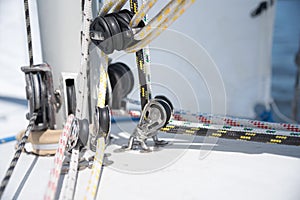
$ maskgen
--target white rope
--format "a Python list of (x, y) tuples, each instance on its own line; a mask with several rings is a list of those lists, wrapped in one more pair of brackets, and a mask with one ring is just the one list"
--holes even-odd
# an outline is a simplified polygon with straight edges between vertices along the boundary
[(75, 188), (77, 180), (78, 166), (79, 154), (79, 150), (77, 149), (72, 149), (71, 159), (70, 162), (69, 169), (67, 177), (66, 187), (64, 188), (62, 200), (71, 200), (74, 198)]
[(100, 16), (104, 16), (105, 15), (117, 4), (119, 0), (105, 0), (107, 1), (102, 1), (104, 2), (102, 6), (99, 11), (98, 15)]
[(61, 135), (59, 141), (59, 146), (56, 152), (54, 159), (54, 165), (50, 173), (50, 178), (48, 182), (46, 193), (44, 197), (45, 200), (53, 200), (55, 197), (57, 189), (58, 182), (60, 175), (61, 170), (63, 161), (64, 159), (64, 155), (69, 137), (71, 133), (71, 129), (72, 123), (74, 119), (74, 115), (70, 115), (68, 118)]
[(104, 137), (102, 137), (97, 140), (97, 146), (92, 169), (89, 180), (88, 185), (86, 189), (86, 193), (84, 199), (87, 200), (91, 200), (96, 198), (99, 182), (100, 181), (102, 168), (104, 156), (105, 146), (105, 141)]
[(147, 20), (144, 18), (148, 18), (148, 17), (147, 14), (152, 7), (157, 3), (157, 0), (147, 1), (149, 0), (143, 0), (143, 3), (138, 12), (138, 13), (135, 14), (131, 20), (129, 25), (132, 27), (137, 27), (140, 22), (140, 21), (144, 19), (144, 22), (148, 22), (148, 19)]
[(105, 53), (101, 52), (101, 57), (100, 72), (100, 78), (98, 87), (98, 91), (97, 106), (101, 108), (105, 107), (106, 91), (107, 91), (108, 77), (107, 71), (108, 65), (108, 57)]
[(89, 56), (89, 46), (91, 41), (90, 38), (90, 26), (92, 19), (92, 0), (85, 0), (84, 3), (83, 20), (82, 35), (81, 56), (81, 67), (77, 78), (78, 86), (78, 92), (76, 97), (77, 103), (76, 113), (76, 117), (81, 119), (87, 117), (87, 108), (88, 102), (87, 95), (88, 97), (87, 84), (88, 79), (87, 76), (88, 64), (89, 64), (88, 60)]
[[(146, 46), (158, 36), (172, 24), (192, 5), (195, 1), (196, 0), (186, 0), (184, 1), (183, 1), (174, 8), (176, 9), (172, 11), (168, 17), (167, 17), (165, 13), (163, 16), (156, 16), (154, 20), (153, 18), (151, 21), (155, 20), (158, 22), (152, 22), (153, 26), (149, 24), (151, 23), (151, 22), (134, 36), (136, 40), (140, 40), (141, 38), (141, 41), (125, 50), (127, 52), (135, 52)], [(170, 12), (170, 10), (166, 7), (164, 8), (165, 12)], [(160, 19), (165, 19), (162, 23)], [(173, 4), (172, 7), (174, 7)]]

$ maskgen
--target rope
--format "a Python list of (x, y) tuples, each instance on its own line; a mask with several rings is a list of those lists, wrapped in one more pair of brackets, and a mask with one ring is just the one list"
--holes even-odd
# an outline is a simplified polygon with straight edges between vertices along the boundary
[(76, 185), (78, 170), (79, 151), (79, 149), (77, 148), (73, 148), (75, 149), (72, 149), (71, 159), (70, 162), (68, 174), (66, 186), (64, 189), (63, 198), (61, 199), (66, 200), (70, 200), (74, 199), (74, 189)]
[[(0, 190), (0, 200), (6, 187), (9, 181), (18, 161), (22, 152), (26, 142), (30, 134), (33, 127), (34, 127), (36, 118), (37, 118), (37, 114), (33, 113), (30, 119), (24, 135), (19, 143), (16, 151), (8, 169), (1, 183)], [(30, 20), (29, 5), (28, 0), (24, 0), (24, 7), (26, 23), (27, 39), (28, 48), (29, 60), (30, 66), (32, 67), (34, 62), (33, 61), (32, 41), (31, 32)]]
[(178, 121), (174, 120), (169, 123), (166, 127), (161, 129), (161, 131), (174, 134), (186, 134), (200, 136), (213, 137), (230, 139), (257, 142), (265, 143), (280, 144), (289, 145), (300, 146), (300, 135), (293, 135), (286, 132), (277, 133), (275, 132), (261, 132), (257, 130), (232, 129), (232, 127), (208, 126), (203, 124), (197, 123), (185, 122), (187, 123), (182, 123), (182, 121)]
[(97, 102), (97, 106), (101, 108), (105, 107), (105, 103), (107, 87), (108, 76), (107, 72), (108, 62), (108, 57), (105, 53), (101, 52), (101, 57), (104, 58), (101, 62), (100, 69), (100, 77), (99, 86)]
[[(174, 111), (173, 118), (175, 120), (186, 122), (191, 122), (208, 124), (217, 125), (227, 125), (235, 127), (252, 128), (257, 128), (267, 130), (271, 130), (278, 131), (278, 130), (294, 132), (295, 133), (299, 133), (300, 131), (300, 124), (283, 123), (267, 122), (255, 120), (232, 117), (219, 115), (204, 113), (192, 113), (187, 111), (181, 110), (176, 110), (178, 111)], [(140, 105), (140, 102), (136, 100), (128, 98), (123, 99), (131, 104)]]
[(63, 194), (62, 199), (72, 200), (74, 198), (74, 194), (77, 181), (78, 168), (79, 152), (79, 147), (75, 145), (77, 145), (79, 133), (79, 125), (78, 121), (74, 116), (74, 118), (71, 125), (71, 132), (69, 135), (67, 142), (67, 146), (68, 150), (72, 149), (71, 158), (67, 177), (66, 184), (61, 193)]
[(99, 16), (103, 16), (107, 14), (112, 8), (115, 4), (117, 4), (119, 0), (108, 0), (104, 1), (101, 2), (104, 2), (100, 9), (98, 14)]
[(71, 131), (72, 123), (74, 119), (74, 115), (69, 115), (66, 123), (60, 137), (59, 141), (59, 145), (56, 151), (56, 153), (54, 159), (54, 165), (50, 173), (50, 178), (48, 182), (46, 193), (44, 197), (45, 200), (53, 200), (55, 197), (56, 192), (59, 178), (61, 170), (65, 152), (69, 136), (70, 136)]
[[(143, 49), (144, 61), (144, 65), (146, 78), (147, 88), (149, 99), (153, 98), (152, 97), (151, 78), (151, 68), (150, 70), (151, 62), (150, 51), (149, 46), (145, 46)], [(148, 14), (145, 14), (143, 18), (143, 20), (146, 26), (148, 23)], [(145, 0), (143, 0), (143, 5), (144, 5), (148, 3), (150, 4), (150, 8), (151, 6), (151, 1)]]
[(6, 187), (9, 181), (14, 170), (19, 159), (26, 142), (34, 125), (37, 115), (35, 112), (30, 119), (24, 135), (19, 143), (16, 151), (8, 169), (1, 183), (0, 190), (0, 200)]
[[(153, 24), (160, 24), (157, 26), (150, 26), (150, 22), (146, 29), (145, 26), (136, 36), (135, 34), (135, 39), (140, 38), (142, 38), (142, 40), (136, 44), (131, 47), (127, 48), (126, 51), (130, 53), (131, 52), (135, 52), (139, 50), (150, 43), (152, 41), (158, 36), (182, 15), (195, 1), (196, 0), (187, 0), (183, 1), (177, 6), (175, 10), (171, 12), (167, 7), (164, 8), (165, 12), (170, 12), (169, 18), (165, 16), (167, 15), (164, 15), (166, 19), (163, 22), (159, 23), (159, 19), (163, 16), (156, 16), (155, 19), (151, 20), (152, 21), (154, 20), (158, 22), (153, 22)], [(147, 37), (144, 36), (147, 35)], [(149, 31), (152, 30), (154, 31)]]
[(167, 19), (172, 17), (174, 15), (173, 12), (176, 11), (177, 11), (177, 7), (181, 4), (182, 4), (183, 0), (172, 0), (161, 10), (160, 11), (147, 25), (136, 34), (135, 34), (134, 38), (137, 40), (141, 40), (146, 38), (151, 32), (148, 30), (151, 30), (165, 23)]
[(174, 113), (174, 118), (175, 120), (184, 121), (196, 122), (200, 122), (208, 124), (223, 124), (231, 126), (240, 127), (257, 128), (261, 129), (276, 130), (281, 130), (295, 132), (300, 132), (300, 125), (295, 124), (279, 123), (274, 123), (255, 120), (247, 119), (236, 118), (232, 117), (222, 116), (210, 114), (200, 113), (202, 114), (193, 114), (185, 112), (180, 112), (180, 111)]
[[(217, 137), (222, 138), (238, 140), (250, 141), (254, 142), (269, 143), (289, 145), (300, 146), (300, 133), (296, 133), (283, 130), (269, 130), (258, 128), (239, 127), (235, 126), (231, 126), (220, 124), (211, 124), (196, 122), (184, 121), (180, 121), (172, 118), (165, 128), (160, 129), (160, 131), (173, 134), (183, 134), (199, 136)], [(132, 120), (135, 120), (140, 117), (140, 112), (128, 111), (129, 112), (113, 110), (112, 113), (114, 116), (121, 117), (121, 116), (126, 117)]]
[(29, 60), (30, 66), (33, 66), (34, 62), (33, 57), (33, 49), (32, 44), (31, 29), (30, 20), (29, 5), (28, 0), (24, 0), (24, 7), (26, 23), (27, 40), (28, 50), (29, 56)]
[(157, 0), (147, 1), (148, 0), (143, 0), (143, 3), (141, 7), (137, 13), (135, 14), (131, 20), (129, 25), (132, 27), (137, 27), (140, 22), (141, 21), (142, 21), (149, 11), (157, 2)]
[(87, 80), (88, 82), (87, 73), (88, 68), (89, 46), (91, 41), (90, 38), (90, 26), (92, 19), (92, 0), (85, 0), (84, 2), (83, 19), (82, 35), (81, 54), (81, 65), (77, 80), (78, 80), (78, 89), (77, 98), (76, 96), (77, 101), (76, 116), (81, 119), (85, 117), (86, 117), (86, 109), (87, 111), (86, 105), (88, 105), (87, 94)]
[[(145, 64), (144, 57), (144, 53), (142, 49), (140, 49), (140, 50), (136, 52), (136, 61), (138, 70), (138, 74), (140, 86), (140, 93), (141, 105), (141, 109), (142, 111), (145, 105), (146, 105), (150, 98), (150, 96), (149, 94), (151, 93), (150, 88), (148, 85), (147, 77), (147, 73), (146, 69), (144, 65)], [(136, 0), (130, 0), (130, 7), (131, 11), (135, 14), (138, 12), (138, 1)]]
[(92, 170), (89, 180), (88, 185), (86, 189), (86, 193), (84, 199), (87, 200), (95, 199), (96, 197), (99, 184), (101, 176), (103, 162), (105, 147), (105, 141), (104, 137), (102, 137), (97, 140), (97, 144), (96, 153), (94, 159)]
[(123, 6), (127, 3), (127, 0), (119, 0), (115, 6), (114, 4), (114, 9), (113, 7), (112, 12), (117, 12), (121, 10)]

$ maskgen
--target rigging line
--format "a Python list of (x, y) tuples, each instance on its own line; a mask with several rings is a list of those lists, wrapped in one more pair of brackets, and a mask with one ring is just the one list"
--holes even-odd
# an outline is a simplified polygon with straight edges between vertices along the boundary
[[(217, 130), (222, 129), (230, 129), (231, 131), (254, 132), (259, 133), (284, 135), (293, 136), (300, 136), (299, 125), (295, 124), (272, 123), (253, 120), (235, 118), (231, 117), (214, 115), (208, 114), (195, 114), (186, 112), (186, 113), (175, 111), (169, 123), (176, 121), (176, 125), (181, 126), (185, 126), (189, 124), (195, 125), (205, 128)], [(116, 120), (113, 122), (118, 122), (119, 118), (122, 120), (125, 120), (119, 117), (128, 118), (126, 119), (134, 121), (140, 118), (140, 113), (133, 110), (125, 112), (125, 111), (112, 110), (112, 116), (116, 116), (116, 119), (112, 118), (112, 120)]]
[[(192, 5), (195, 1), (196, 0), (186, 0), (179, 4), (178, 6), (174, 12), (169, 16), (171, 17), (166, 18), (163, 23), (160, 23), (158, 27), (153, 27), (147, 26), (151, 29), (153, 28), (154, 30), (150, 32), (148, 36), (139, 42), (134, 45), (130, 47), (125, 50), (127, 52), (135, 52), (147, 45), (157, 37), (173, 23)], [(157, 16), (155, 20), (159, 20), (159, 16)], [(142, 33), (140, 30), (139, 34)]]
[(32, 129), (34, 125), (37, 115), (36, 113), (33, 113), (32, 117), (30, 118), (29, 123), (24, 134), (24, 135), (19, 143), (16, 151), (8, 169), (6, 172), (5, 176), (2, 181), (1, 183), (0, 190), (0, 200), (6, 187), (16, 166), (22, 152), (29, 135), (30, 135)]
[(183, 134), (199, 136), (211, 137), (228, 139), (248, 141), (255, 142), (265, 143), (280, 144), (285, 145), (300, 146), (300, 137), (298, 136), (271, 134), (273, 133), (261, 133), (246, 131), (240, 131), (228, 129), (212, 129), (208, 127), (203, 127), (201, 124), (197, 125), (196, 123), (184, 125), (177, 121), (172, 121), (165, 127), (160, 130), (167, 133), (178, 134)]
[(94, 159), (92, 170), (89, 180), (88, 185), (86, 189), (86, 193), (84, 199), (90, 199), (88, 200), (94, 199), (96, 198), (98, 189), (99, 186), (102, 173), (102, 168), (104, 156), (105, 146), (105, 141), (104, 137), (100, 137), (99, 139), (98, 137), (97, 144), (96, 153)]
[[(151, 79), (151, 62), (150, 51), (149, 46), (145, 46), (143, 49), (144, 60), (144, 64), (146, 79), (147, 86), (149, 99), (153, 98), (152, 97)], [(149, 20), (148, 18), (148, 14), (145, 14), (143, 19), (143, 23), (144, 21), (145, 25), (147, 25)], [(151, 4), (151, 0), (143, 0), (143, 4), (147, 4), (147, 3)]]
[[(29, 123), (24, 134), (24, 135), (19, 143), (16, 151), (8, 169), (1, 183), (0, 190), (0, 200), (6, 187), (10, 179), (19, 159), (24, 147), (29, 135), (30, 135), (32, 128), (34, 127), (35, 121), (37, 117), (37, 113), (33, 113), (29, 121)], [(24, 0), (24, 6), (26, 25), (27, 38), (28, 50), (30, 67), (33, 67), (33, 63), (34, 63), (33, 59), (32, 42), (31, 29), (30, 20), (29, 5), (28, 0)]]
[[(77, 145), (78, 141), (79, 128), (78, 121), (75, 117), (71, 123), (71, 131), (67, 140), (67, 146), (66, 146), (68, 150), (72, 149), (70, 162), (69, 164), (69, 168), (65, 186), (61, 192), (62, 195), (63, 193), (62, 199), (65, 200), (65, 199), (70, 200), (74, 199), (74, 195), (77, 182), (78, 171), (79, 155), (79, 146)], [(62, 170), (61, 168), (60, 171)]]
[(63, 198), (61, 199), (66, 200), (70, 200), (74, 199), (74, 191), (76, 186), (78, 173), (78, 168), (79, 152), (79, 148), (76, 147), (72, 149), (72, 151), (70, 165), (68, 173), (66, 186), (64, 189)]
[(103, 4), (100, 9), (98, 14), (99, 16), (103, 16), (107, 14), (114, 6), (115, 5), (117, 4), (119, 0), (105, 0), (107, 1), (103, 1), (102, 0)]
[(129, 25), (131, 26), (129, 27), (137, 27), (141, 20), (143, 20), (147, 22), (145, 19), (146, 17), (147, 19), (147, 14), (145, 13), (148, 13), (151, 8), (157, 3), (157, 0), (143, 0), (143, 3), (141, 7), (138, 12), (138, 13), (135, 14), (131, 20)]
[(116, 12), (120, 11), (127, 2), (127, 0), (119, 0), (115, 6), (114, 4), (114, 9), (113, 7), (112, 12)]
[[(181, 121), (198, 122), (208, 124), (221, 125), (219, 124), (226, 125), (237, 127), (252, 128), (256, 128), (268, 130), (280, 130), (294, 132), (300, 132), (300, 126), (299, 124), (295, 124), (295, 121), (293, 121), (289, 120), (288, 123), (281, 123), (261, 121), (249, 119), (238, 118), (236, 117), (220, 115), (204, 113), (192, 113), (187, 111), (181, 110), (175, 110), (173, 115), (173, 119)], [(136, 100), (129, 98), (125, 98), (123, 99), (129, 103), (136, 105), (140, 105), (140, 102)], [(273, 110), (278, 109), (278, 108), (275, 103), (270, 104), (272, 105)], [(279, 112), (281, 111), (277, 111), (275, 112)]]
[(29, 9), (29, 5), (28, 0), (24, 0), (24, 7), (26, 23), (27, 40), (28, 49), (29, 59), (30, 67), (32, 67), (34, 63), (33, 56), (32, 38), (31, 33), (30, 16)]
[(160, 26), (166, 22), (166, 20), (171, 19), (176, 13), (180, 5), (186, 3), (182, 0), (170, 0), (167, 5), (162, 9), (160, 11), (149, 23), (134, 35), (134, 39), (137, 40), (142, 40), (146, 38), (152, 32), (148, 30), (154, 30), (152, 29)]
[(55, 198), (56, 192), (61, 170), (65, 152), (69, 137), (71, 133), (71, 131), (72, 123), (75, 118), (73, 114), (69, 115), (66, 123), (60, 137), (59, 142), (59, 146), (56, 151), (56, 153), (54, 159), (54, 165), (50, 173), (50, 178), (48, 182), (46, 193), (44, 197), (45, 200), (52, 200)]
[(90, 36), (90, 26), (92, 19), (92, 0), (85, 0), (84, 3), (83, 20), (82, 33), (81, 54), (81, 65), (80, 70), (78, 74), (77, 80), (78, 84), (78, 92), (76, 96), (77, 101), (76, 112), (76, 117), (80, 119), (87, 117), (87, 109), (86, 105), (88, 104), (87, 93), (88, 95), (87, 87), (88, 83), (88, 76), (87, 72), (89, 65), (89, 48), (91, 40), (89, 34)]
[(108, 81), (108, 76), (107, 72), (108, 64), (108, 56), (104, 53), (101, 50), (101, 56), (102, 58), (100, 66), (100, 74), (98, 90), (97, 106), (101, 108), (105, 107), (106, 94)]
[[(138, 74), (140, 86), (140, 92), (141, 106), (141, 111), (148, 102), (150, 98), (150, 94), (151, 94), (150, 88), (147, 84), (151, 82), (149, 81), (147, 81), (147, 72), (145, 66), (144, 53), (143, 49), (140, 49), (140, 50), (136, 52), (136, 62), (138, 70)], [(130, 8), (131, 10), (135, 15), (138, 11), (138, 0), (130, 0)], [(150, 77), (149, 75), (148, 79)]]

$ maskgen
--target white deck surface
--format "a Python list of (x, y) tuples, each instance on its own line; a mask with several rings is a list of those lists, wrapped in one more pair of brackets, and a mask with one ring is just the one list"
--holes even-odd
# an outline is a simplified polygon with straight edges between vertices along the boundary
[[(300, 147), (257, 143), (219, 139), (215, 145), (211, 144), (212, 138), (203, 143), (204, 137), (179, 136), (175, 137), (170, 134), (160, 134), (160, 136), (172, 142), (172, 144), (153, 153), (141, 153), (137, 151), (122, 153), (113, 152), (127, 142), (126, 138), (128, 134), (124, 133), (133, 129), (133, 123), (120, 123), (112, 126), (112, 132), (115, 138), (112, 145), (107, 148), (107, 152), (111, 153), (110, 160), (115, 161), (112, 165), (104, 168), (97, 199), (226, 199), (266, 199), (279, 200), (286, 199), (295, 200), (300, 199), (299, 185), (300, 181)], [(11, 180), (4, 194), (3, 199), (42, 199), (45, 192), (50, 170), (53, 164), (53, 157), (36, 157), (32, 155), (22, 154)], [(0, 178), (2, 179), (13, 155), (15, 142), (0, 145)], [(90, 170), (80, 171), (75, 199), (83, 199)]]

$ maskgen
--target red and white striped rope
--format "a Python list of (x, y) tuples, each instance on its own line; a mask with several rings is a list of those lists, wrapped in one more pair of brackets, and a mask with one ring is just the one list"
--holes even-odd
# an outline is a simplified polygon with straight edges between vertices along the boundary
[(44, 197), (45, 200), (51, 200), (55, 199), (55, 197), (57, 189), (58, 182), (60, 175), (65, 151), (67, 146), (67, 142), (69, 138), (71, 131), (72, 123), (74, 119), (74, 115), (70, 114), (72, 115), (69, 115), (66, 123), (60, 137), (59, 141), (59, 145), (54, 158), (54, 165), (50, 173), (50, 178), (48, 182), (46, 193)]
[(260, 121), (256, 120), (246, 119), (237, 118), (224, 116), (209, 114), (194, 114), (186, 112), (175, 112), (174, 115), (174, 119), (177, 120), (182, 121), (199, 122), (209, 124), (222, 125), (226, 125), (238, 127), (242, 127), (257, 128), (262, 129), (277, 130), (281, 130), (295, 132), (300, 132), (300, 125), (296, 124), (278, 123)]

